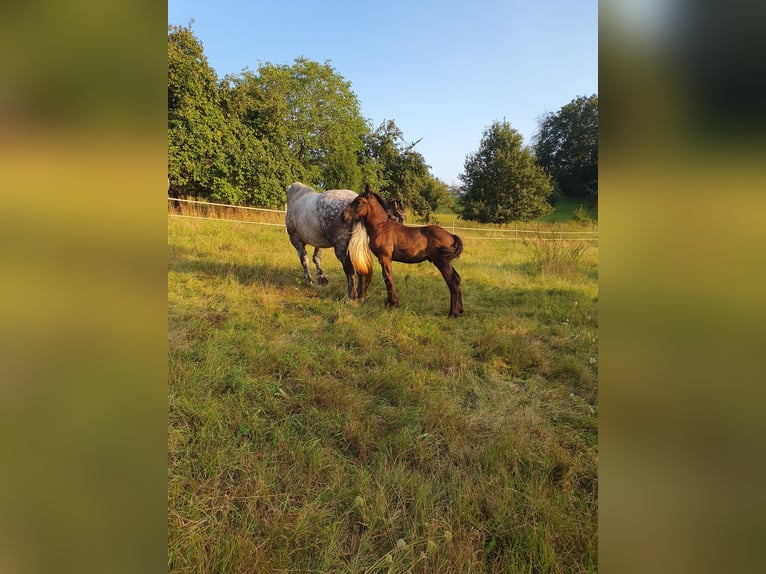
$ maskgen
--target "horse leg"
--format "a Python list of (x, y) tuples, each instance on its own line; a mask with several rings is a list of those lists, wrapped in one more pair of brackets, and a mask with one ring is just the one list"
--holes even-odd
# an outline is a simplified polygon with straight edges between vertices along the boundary
[[(364, 299), (369, 285), (372, 279), (372, 268), (367, 275), (356, 273), (347, 247), (344, 248), (342, 244), (338, 244), (335, 248), (336, 255), (341, 262), (348, 279), (349, 299)], [(356, 285), (355, 298), (351, 293), (354, 288), (354, 273), (356, 276), (357, 283)]]
[(355, 271), (352, 263), (348, 255), (346, 246), (337, 244), (334, 249), (336, 256), (341, 263), (347, 279), (347, 295), (349, 300), (352, 301), (357, 298), (357, 290), (355, 284)]
[(435, 264), (441, 273), (450, 292), (450, 309), (448, 315), (450, 317), (456, 317), (463, 312), (462, 299), (462, 294), (460, 289), (461, 279), (456, 270), (452, 267), (451, 262), (442, 260)]
[(459, 314), (463, 314), (463, 307), (461, 285), (461, 278), (456, 270), (452, 266), (452, 270), (457, 293), (457, 310)]
[(391, 259), (384, 259), (379, 256), (379, 262), (380, 262), (384, 279), (387, 289), (387, 304), (392, 308), (399, 307), (399, 302), (398, 297), (395, 290), (393, 282), (392, 265)]
[(310, 273), (309, 266), (309, 262), (308, 255), (305, 248), (305, 244), (299, 239), (290, 235), (290, 240), (296, 250), (304, 272), (304, 279), (310, 283), (314, 282), (313, 281)]
[(329, 281), (323, 270), (322, 270), (320, 266), (321, 262), (320, 249), (319, 247), (315, 247), (313, 257), (313, 261), (316, 267), (317, 273), (317, 280), (319, 284), (327, 284)]
[(372, 272), (368, 273), (370, 274), (364, 275), (357, 273), (357, 278), (358, 282), (357, 289), (357, 297), (360, 299), (364, 299), (366, 296), (366, 292), (372, 280)]

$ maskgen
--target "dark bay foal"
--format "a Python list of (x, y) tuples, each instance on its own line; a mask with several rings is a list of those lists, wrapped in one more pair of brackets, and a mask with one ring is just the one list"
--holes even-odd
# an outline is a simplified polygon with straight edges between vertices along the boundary
[[(409, 227), (397, 222), (389, 221), (384, 209), (385, 201), (366, 186), (365, 192), (357, 197), (346, 206), (342, 214), (343, 221), (350, 223), (362, 218), (369, 240), (369, 247), (380, 263), (388, 293), (387, 304), (395, 308), (400, 304), (394, 287), (392, 271), (392, 261), (407, 263), (419, 263), (427, 260), (433, 263), (440, 271), (450, 292), (450, 304), (449, 317), (456, 317), (463, 312), (461, 288), (461, 278), (452, 265), (452, 261), (461, 255), (463, 248), (462, 240), (439, 226)], [(355, 266), (354, 250), (349, 245), (349, 253)], [(362, 269), (365, 263), (360, 262)]]

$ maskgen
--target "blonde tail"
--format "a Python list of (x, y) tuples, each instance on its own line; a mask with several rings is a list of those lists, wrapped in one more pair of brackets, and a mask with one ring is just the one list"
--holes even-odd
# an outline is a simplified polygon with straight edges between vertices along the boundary
[(349, 256), (356, 272), (362, 275), (371, 275), (373, 268), (372, 252), (369, 247), (369, 236), (361, 220), (356, 222), (352, 232), (348, 247)]

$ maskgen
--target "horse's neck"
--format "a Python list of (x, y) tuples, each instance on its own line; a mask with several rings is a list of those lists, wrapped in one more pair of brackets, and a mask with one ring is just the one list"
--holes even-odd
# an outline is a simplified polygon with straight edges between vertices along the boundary
[(367, 224), (374, 227), (382, 224), (388, 221), (388, 217), (382, 206), (381, 206), (375, 202), (375, 206), (368, 210), (365, 220)]

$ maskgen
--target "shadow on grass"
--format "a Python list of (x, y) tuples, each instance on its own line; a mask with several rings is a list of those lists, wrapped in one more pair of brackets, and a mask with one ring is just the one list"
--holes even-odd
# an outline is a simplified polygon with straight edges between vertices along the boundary
[(312, 283), (305, 281), (298, 259), (278, 263), (266, 262), (222, 261), (214, 259), (214, 255), (201, 255), (183, 247), (175, 247), (168, 263), (168, 271), (215, 279), (233, 280), (241, 285), (261, 289), (273, 289), (280, 290), (293, 289), (310, 290), (314, 296), (329, 300), (340, 300), (346, 297), (346, 278), (338, 262), (328, 264), (323, 260), (323, 267), (329, 280), (328, 284), (320, 285), (317, 281), (315, 267), (311, 266)]
[[(330, 281), (329, 285), (318, 285), (313, 264), (311, 268), (314, 284), (309, 284), (303, 278), (303, 273), (297, 258), (290, 257), (278, 262), (252, 262), (241, 260), (218, 261), (214, 253), (201, 253), (188, 247), (173, 245), (168, 264), (168, 271), (216, 279), (233, 280), (242, 285), (257, 289), (298, 290), (310, 292), (312, 297), (333, 301), (344, 300), (346, 293), (346, 280), (338, 262), (330, 252), (323, 265)], [(480, 320), (499, 316), (534, 317), (546, 321), (575, 305), (592, 305), (591, 297), (579, 288), (549, 288), (500, 285), (489, 279), (472, 278), (471, 265), (461, 271), (463, 279), (462, 288), (465, 311), (464, 317), (474, 317)], [(372, 282), (368, 290), (364, 305), (385, 312), (413, 313), (419, 318), (436, 318), (446, 314), (449, 307), (449, 292), (441, 275), (426, 262), (416, 266), (395, 265), (394, 282), (400, 301), (400, 309), (391, 310), (385, 305), (386, 290), (379, 267), (375, 269)], [(484, 263), (481, 267), (484, 273), (490, 268), (498, 273), (512, 272), (529, 277), (539, 273), (529, 261), (509, 263)], [(578, 273), (597, 278), (597, 269), (580, 269)]]
[(221, 262), (202, 257), (188, 256), (190, 257), (176, 257), (169, 262), (169, 271), (193, 274), (203, 276), (225, 278), (232, 278), (243, 285), (267, 284), (279, 288), (294, 286), (299, 282), (303, 282), (301, 269), (296, 269), (268, 264), (254, 263)]

